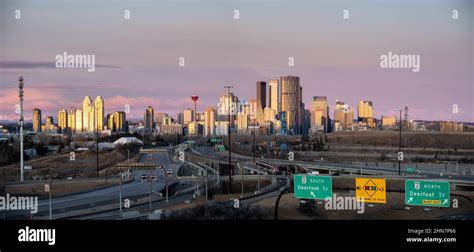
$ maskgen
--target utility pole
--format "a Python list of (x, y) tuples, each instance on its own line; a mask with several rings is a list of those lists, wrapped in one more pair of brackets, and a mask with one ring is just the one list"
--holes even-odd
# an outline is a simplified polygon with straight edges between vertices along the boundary
[(49, 220), (52, 220), (52, 179), (50, 175), (49, 182)]
[(229, 122), (228, 129), (228, 135), (229, 145), (228, 149), (229, 155), (228, 154), (229, 176), (229, 194), (232, 194), (232, 184), (231, 186), (232, 180), (232, 173), (231, 154), (231, 111), (230, 109), (232, 100), (230, 94), (230, 89), (234, 87), (232, 86), (225, 86), (225, 88), (227, 88), (228, 108), (228, 124)]
[(253, 157), (253, 161), (255, 165), (256, 162), (256, 120), (254, 117), (253, 138), (254, 144)]
[[(399, 154), (401, 151), (401, 145), (402, 141), (401, 137), (402, 131), (402, 110), (399, 110), (400, 114), (400, 115), (399, 119), (400, 117), (399, 130)], [(399, 175), (401, 175), (401, 161), (402, 160), (398, 159), (399, 165)]]
[(24, 180), (24, 148), (23, 129), (24, 122), (23, 109), (23, 102), (24, 98), (23, 89), (24, 85), (22, 76), (20, 76), (19, 79), (19, 88), (20, 108), (20, 118), (19, 122), (20, 126), (20, 171), (21, 175), (20, 179), (22, 183)]
[(97, 125), (95, 126), (96, 130), (96, 152), (97, 150), (96, 157), (96, 174), (98, 178), (99, 176), (99, 129), (97, 129), (98, 123), (98, 114), (96, 111), (95, 115), (96, 119), (96, 123)]

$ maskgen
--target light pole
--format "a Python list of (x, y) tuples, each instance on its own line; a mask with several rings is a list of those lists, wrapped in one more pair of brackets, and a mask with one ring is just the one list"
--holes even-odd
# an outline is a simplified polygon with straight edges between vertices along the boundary
[(232, 194), (232, 184), (231, 186), (232, 180), (232, 173), (231, 154), (231, 118), (230, 105), (232, 101), (232, 99), (230, 95), (230, 89), (234, 87), (232, 86), (225, 86), (225, 88), (227, 88), (228, 108), (228, 124), (229, 122), (228, 129), (228, 135), (229, 145), (228, 149), (229, 155), (228, 155), (229, 175), (229, 194)]
[(120, 207), (120, 211), (122, 214), (122, 181), (124, 173), (121, 173), (120, 176), (120, 190), (119, 195)]
[(168, 204), (168, 184), (167, 177), (169, 173), (165, 169), (162, 165), (159, 165), (158, 168), (163, 171), (164, 180), (165, 182), (166, 197), (166, 201)]
[(149, 184), (149, 210), (152, 211), (152, 185), (155, 180), (156, 180), (156, 176), (154, 175), (147, 175), (149, 176), (143, 175), (141, 178), (142, 182), (143, 182), (147, 181)]
[(52, 181), (51, 174), (49, 180), (48, 184), (44, 183), (40, 178), (40, 182), (45, 186), (45, 192), (46, 190), (46, 185), (48, 185), (48, 191), (47, 191), (49, 195), (49, 220), (52, 220)]
[(240, 169), (241, 175), (241, 196), (239, 197), (243, 198), (244, 190), (244, 182), (243, 184), (244, 176), (244, 171), (243, 167), (240, 167), (240, 163), (237, 163), (237, 165)]
[(49, 181), (49, 220), (52, 220), (52, 179), (50, 176)]
[(206, 165), (206, 171), (205, 169), (206, 173), (206, 178), (205, 185), (206, 189), (205, 187), (206, 193), (206, 201), (208, 201), (208, 168)]
[[(399, 110), (400, 114), (400, 115), (399, 119), (400, 117), (399, 130), (399, 154), (401, 151), (401, 145), (402, 141), (401, 139), (402, 135), (401, 137), (402, 129), (402, 120), (401, 118), (402, 114), (402, 110)], [(400, 158), (398, 158), (399, 168), (398, 175), (401, 175), (401, 162)]]
[(24, 122), (23, 111), (23, 102), (24, 98), (23, 91), (24, 84), (23, 83), (23, 78), (21, 75), (19, 78), (19, 88), (20, 108), (20, 121), (19, 119), (20, 127), (20, 171), (21, 175), (20, 179), (22, 183), (24, 180), (24, 148), (23, 129)]

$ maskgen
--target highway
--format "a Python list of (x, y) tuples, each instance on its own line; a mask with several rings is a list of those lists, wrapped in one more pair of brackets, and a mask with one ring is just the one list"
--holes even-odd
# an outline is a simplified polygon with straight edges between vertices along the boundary
[[(67, 212), (75, 210), (86, 209), (108, 204), (116, 204), (119, 209), (119, 201), (120, 185), (118, 184), (110, 187), (62, 197), (52, 198), (52, 206), (53, 220), (55, 214)], [(141, 175), (157, 175), (157, 180), (153, 184), (153, 191), (156, 192), (163, 190), (165, 187), (165, 183), (163, 177), (163, 172), (159, 169), (154, 169), (152, 170), (134, 170), (131, 172), (132, 176), (131, 181), (122, 184), (122, 200), (129, 198), (141, 196), (148, 197), (149, 193), (149, 182), (141, 182)], [(173, 171), (173, 176), (167, 183), (172, 183), (176, 178), (176, 172), (180, 165), (180, 164), (170, 162), (166, 152), (154, 153), (151, 160), (148, 159), (148, 154), (142, 155), (139, 161), (140, 163), (147, 162), (152, 162), (163, 165), (165, 169), (169, 169)], [(38, 201), (38, 210), (37, 217), (44, 216), (49, 216), (49, 199), (47, 199)], [(7, 213), (8, 218), (24, 218), (25, 212), (20, 211), (10, 212), (11, 213)], [(53, 191), (54, 189), (54, 180), (53, 182)]]
[[(281, 159), (264, 158), (264, 159), (258, 158), (255, 160), (280, 166), (294, 165), (303, 167), (309, 169), (318, 169), (338, 171), (347, 171), (353, 173), (361, 172), (361, 165), (357, 165), (320, 162), (301, 161), (297, 160), (292, 161)], [(464, 175), (439, 169), (439, 166), (426, 166), (417, 174), (419, 175), (434, 179), (448, 179), (464, 181), (474, 181), (474, 175), (470, 174)], [(197, 147), (197, 151), (203, 156), (205, 156), (210, 160), (219, 160), (223, 163), (227, 163), (228, 152), (214, 152), (211, 147), (205, 146)], [(398, 174), (398, 163), (395, 168), (381, 165), (376, 166), (364, 165), (362, 167), (362, 172), (371, 173), (389, 174), (396, 175)], [(232, 153), (232, 163), (248, 163), (250, 166), (253, 161), (253, 157), (240, 155), (241, 154)], [(402, 167), (402, 176), (405, 172)]]

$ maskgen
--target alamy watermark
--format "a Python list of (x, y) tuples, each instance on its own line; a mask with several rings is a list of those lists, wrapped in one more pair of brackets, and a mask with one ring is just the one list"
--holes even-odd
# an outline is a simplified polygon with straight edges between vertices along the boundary
[(79, 68), (83, 68), (87, 69), (88, 72), (94, 72), (95, 70), (95, 55), (93, 54), (69, 54), (65, 51), (63, 54), (59, 54), (55, 56), (56, 61), (55, 66), (57, 68), (72, 68), (70, 69)]
[(16, 196), (11, 196), (10, 194), (6, 194), (6, 196), (0, 196), (0, 210), (6, 211), (13, 210), (30, 210), (31, 214), (36, 214), (38, 211), (38, 197)]
[(326, 202), (324, 206), (326, 211), (327, 210), (356, 210), (358, 214), (363, 214), (365, 211), (365, 206), (363, 201), (354, 196), (338, 196), (335, 194), (333, 194), (333, 197), (327, 197), (325, 200)]
[(383, 68), (387, 68), (408, 69), (412, 69), (413, 72), (419, 72), (421, 67), (420, 56), (419, 54), (400, 54), (400, 55), (392, 53), (390, 50), (387, 54), (382, 54), (380, 57), (380, 67)]

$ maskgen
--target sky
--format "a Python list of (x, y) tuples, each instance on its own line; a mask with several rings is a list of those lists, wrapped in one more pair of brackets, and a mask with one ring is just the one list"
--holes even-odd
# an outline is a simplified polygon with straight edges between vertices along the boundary
[[(106, 113), (123, 110), (126, 104), (130, 105), (129, 118), (142, 118), (147, 106), (152, 105), (156, 112), (166, 112), (172, 115), (192, 107), (191, 94), (199, 94), (198, 111), (202, 111), (208, 106), (217, 106), (218, 99), (225, 91), (224, 86), (231, 84), (237, 97), (247, 100), (256, 96), (256, 81), (264, 81), (286, 75), (299, 75), (303, 91), (303, 100), (309, 110), (312, 96), (327, 96), (332, 117), (336, 99), (348, 103), (356, 112), (358, 100), (373, 100), (375, 117), (398, 115), (398, 110), (408, 106), (410, 119), (429, 120), (446, 120), (474, 122), (473, 28), (474, 1), (466, 0), (369, 0), (347, 1), (337, 0), (305, 1), (299, 0), (265, 1), (261, 0), (197, 1), (95, 1), (89, 0), (51, 1), (2, 0), (0, 4), (0, 120), (16, 120), (15, 107), (18, 102), (18, 76), (23, 75), (25, 82), (25, 119), (31, 119), (33, 107), (41, 108), (43, 115), (56, 117), (60, 108), (81, 107), (84, 96), (104, 96)], [(96, 72), (89, 72), (85, 69), (55, 69), (55, 56), (66, 51), (70, 54), (94, 54), (96, 63)], [(420, 54), (421, 66), (419, 73), (409, 69), (381, 69), (380, 56), (390, 51), (395, 54)], [(293, 67), (288, 66), (288, 57), (293, 57), (296, 63)], [(178, 66), (180, 56), (185, 58), (185, 67)], [(452, 19), (453, 9), (458, 10), (459, 19)], [(15, 19), (15, 10), (21, 10), (21, 19)], [(124, 10), (130, 10), (130, 19), (124, 19)], [(343, 10), (349, 10), (349, 19), (343, 19)], [(234, 19), (234, 10), (239, 10), (239, 19)], [(453, 105), (457, 105), (459, 113), (453, 113)]]

